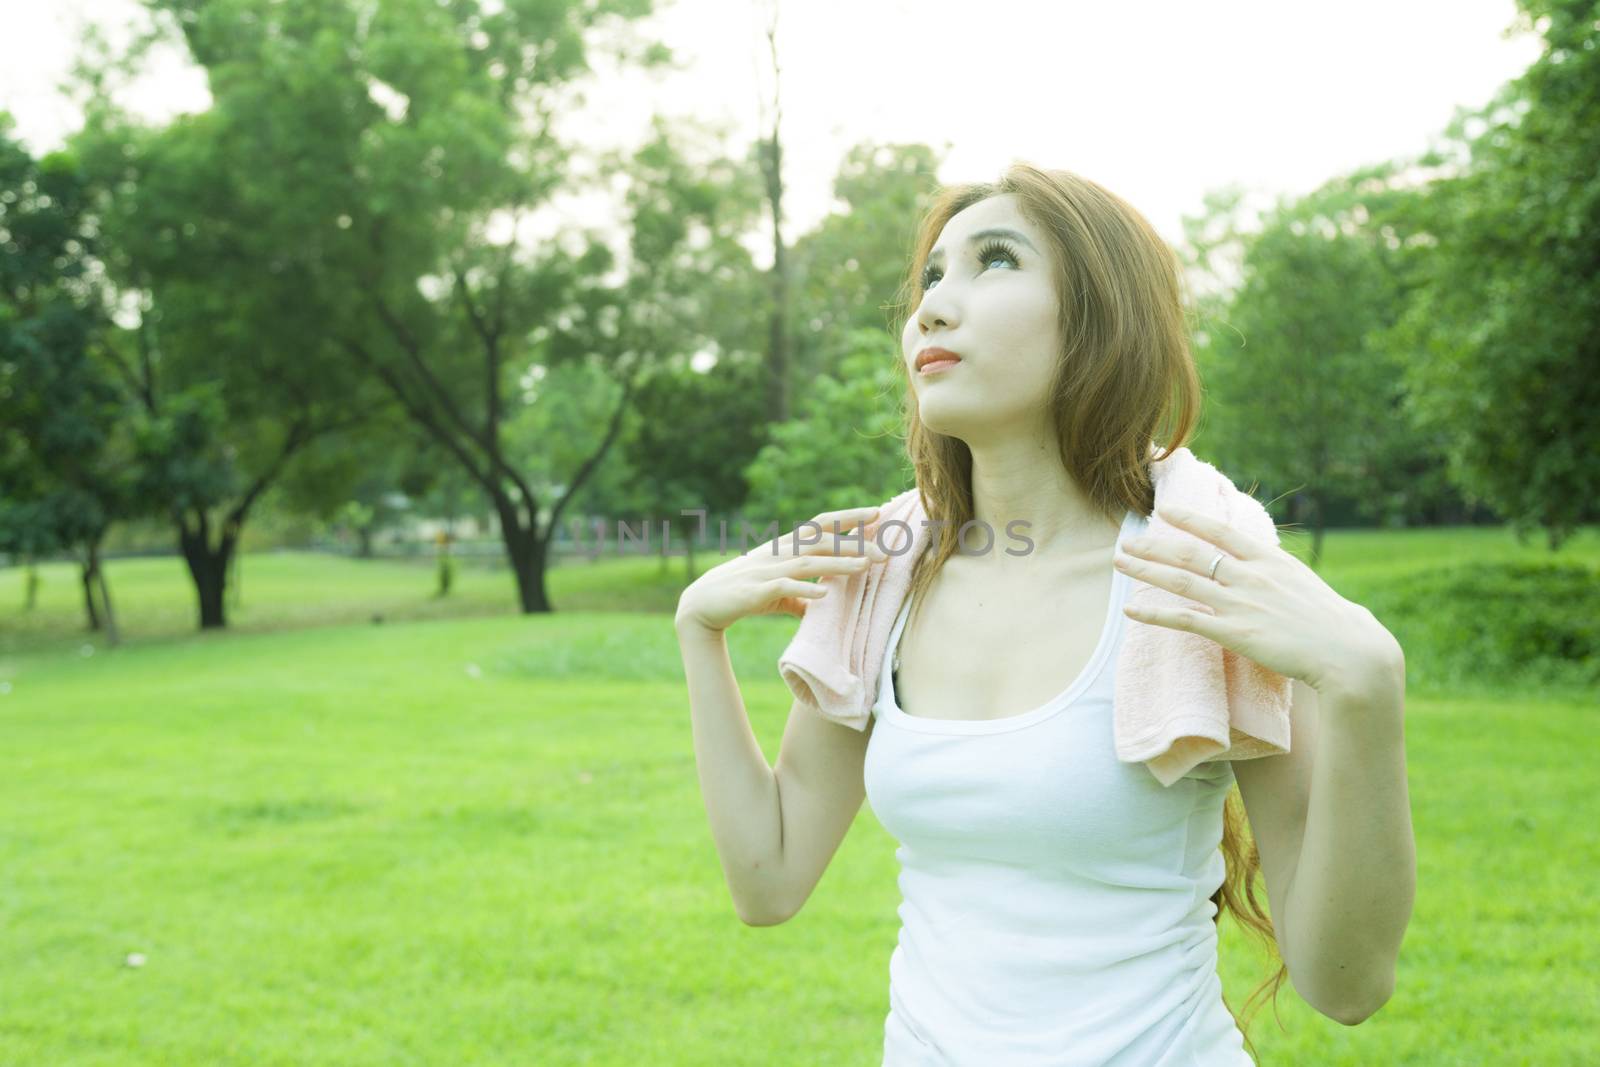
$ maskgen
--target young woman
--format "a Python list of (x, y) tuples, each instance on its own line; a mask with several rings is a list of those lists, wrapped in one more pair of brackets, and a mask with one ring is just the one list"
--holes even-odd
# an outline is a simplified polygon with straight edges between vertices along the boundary
[[(747, 924), (782, 923), (803, 906), (865, 799), (899, 845), (902, 930), (891, 960), (883, 1064), (1236, 1067), (1253, 1062), (1217, 975), (1217, 924), (1225, 908), (1290, 962), (1268, 980), (1274, 995), (1285, 976), (1321, 1012), (1353, 1026), (1386, 1000), (1411, 903), (1414, 865), (1400, 726), (1404, 671), (1398, 644), (1365, 610), (1343, 599), (1279, 546), (1244, 545), (1224, 530), (1191, 530), (1235, 552), (1216, 571), (1163, 545), (1134, 548), (1155, 507), (1149, 450), (1170, 415), (1169, 454), (1196, 424), (1199, 384), (1190, 353), (1177, 259), (1138, 212), (1099, 186), (1072, 174), (1016, 164), (997, 182), (944, 189), (921, 224), (902, 297), (901, 368), (908, 378), (907, 445), (929, 515), (952, 531), (975, 519), (995, 534), (988, 552), (968, 551), (953, 535), (930, 538), (889, 641), (872, 718), (859, 734), (796, 704), (772, 770), (745, 719), (721, 633), (745, 614), (803, 609), (829, 587), (803, 578), (854, 572), (878, 558), (869, 508), (817, 516), (823, 531), (864, 529), (865, 546), (825, 536), (812, 545), (784, 536), (706, 573), (683, 593), (677, 614), (702, 792), (735, 906)], [(1112, 690), (1130, 583), (1143, 580), (1213, 603), (1216, 615), (1142, 619), (1201, 632), (1293, 680), (1292, 750), (1283, 756), (1203, 763), (1169, 787), (1114, 755)], [(1253, 893), (1256, 873), (1264, 873), (1275, 924)], [(1019, 528), (1031, 544), (1023, 553), (1006, 534)], [(1228, 799), (1237, 781), (1246, 812)]]

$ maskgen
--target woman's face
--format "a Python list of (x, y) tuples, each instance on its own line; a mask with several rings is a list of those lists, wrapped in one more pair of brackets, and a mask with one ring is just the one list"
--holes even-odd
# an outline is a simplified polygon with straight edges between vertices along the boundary
[[(977, 445), (1023, 428), (1034, 429), (1043, 411), (1046, 391), (1059, 357), (1058, 299), (1053, 280), (1055, 269), (1039, 231), (1018, 213), (1015, 196), (1007, 194), (982, 200), (950, 218), (936, 241), (923, 276), (921, 302), (902, 331), (903, 354), (916, 394), (920, 419), (930, 430)], [(960, 357), (958, 364), (928, 373), (917, 371), (918, 353), (932, 345), (949, 350)]]

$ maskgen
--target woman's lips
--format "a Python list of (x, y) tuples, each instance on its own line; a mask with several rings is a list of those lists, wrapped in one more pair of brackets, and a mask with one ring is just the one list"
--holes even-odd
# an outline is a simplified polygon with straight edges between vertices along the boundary
[(919, 374), (924, 375), (935, 374), (953, 367), (959, 364), (960, 359), (937, 359), (924, 364), (919, 370)]

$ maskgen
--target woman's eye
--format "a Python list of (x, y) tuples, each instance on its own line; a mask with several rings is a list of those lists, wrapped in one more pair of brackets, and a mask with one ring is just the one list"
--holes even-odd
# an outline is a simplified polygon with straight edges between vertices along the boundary
[[(996, 260), (1008, 263), (1012, 266), (1017, 266), (1017, 260), (1014, 253), (1005, 245), (996, 243), (988, 246), (981, 250), (977, 258), (979, 265), (986, 268)], [(942, 275), (934, 267), (928, 266), (922, 276), (921, 287), (924, 291), (934, 285)]]
[(995, 260), (1000, 259), (1014, 266), (1018, 264), (1015, 255), (1008, 246), (998, 243), (987, 245), (978, 256), (980, 263), (986, 266)]

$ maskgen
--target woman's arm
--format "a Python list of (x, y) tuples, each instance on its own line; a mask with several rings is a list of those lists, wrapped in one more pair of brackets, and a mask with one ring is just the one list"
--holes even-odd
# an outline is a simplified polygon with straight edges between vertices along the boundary
[(1413, 909), (1417, 875), (1404, 746), (1404, 658), (1389, 670), (1361, 676), (1362, 684), (1319, 690), (1319, 739), (1302, 846), (1292, 875), (1286, 904), (1300, 981), (1309, 982), (1328, 1002), (1346, 1005), (1343, 1021), (1353, 1026), (1377, 1011), (1393, 993), (1399, 952)]
[[(801, 542), (797, 530), (711, 569), (682, 593), (675, 622), (689, 690), (694, 748), (702, 794), (726, 879), (740, 918), (749, 925), (772, 925), (788, 919), (792, 882), (784, 870), (784, 822), (778, 776), (767, 761), (753, 733), (725, 643), (724, 631), (738, 619), (753, 614), (781, 612), (803, 616), (808, 603), (829, 594), (830, 585), (808, 582), (805, 578), (863, 573), (872, 558), (883, 558), (882, 550), (858, 537), (854, 543), (834, 537), (830, 543), (813, 537)], [(861, 525), (868, 531), (876, 507), (821, 514), (804, 525), (839, 534)], [(827, 791), (833, 780), (828, 774), (809, 773), (801, 786), (820, 782), (826, 799), (820, 806), (797, 805), (808, 818), (812, 806), (832, 813), (842, 804)], [(797, 762), (804, 768), (817, 767), (820, 754), (814, 751)], [(816, 833), (800, 831), (799, 836), (809, 844), (818, 840)], [(801, 855), (815, 854), (815, 846), (796, 850)]]
[(722, 632), (706, 628), (691, 621), (679, 620), (676, 625), (688, 685), (694, 747), (701, 792), (726, 880), (740, 919), (750, 925), (769, 925), (784, 921), (781, 878), (782, 821), (776, 778), (752, 730)]

